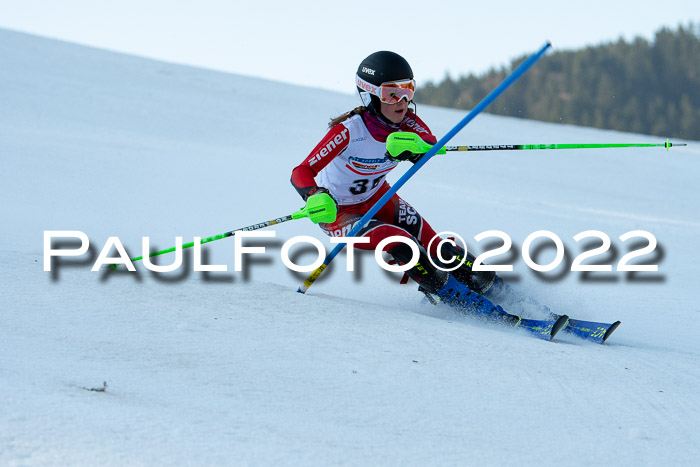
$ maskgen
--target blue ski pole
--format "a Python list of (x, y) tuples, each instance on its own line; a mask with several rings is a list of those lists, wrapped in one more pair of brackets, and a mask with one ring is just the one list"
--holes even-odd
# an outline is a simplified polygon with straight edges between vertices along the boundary
[[(398, 190), (431, 158), (474, 118), (480, 113), (498, 97), (516, 80), (521, 76), (539, 59), (543, 56), (551, 45), (548, 41), (541, 49), (526, 60), (511, 73), (506, 79), (471, 110), (466, 117), (456, 125), (446, 134), (407, 171), (375, 204), (360, 220), (346, 237), (354, 237), (373, 217)], [(298, 293), (305, 293), (324, 271), (330, 263), (346, 245), (340, 242), (326, 257), (321, 265), (312, 272), (298, 289)]]

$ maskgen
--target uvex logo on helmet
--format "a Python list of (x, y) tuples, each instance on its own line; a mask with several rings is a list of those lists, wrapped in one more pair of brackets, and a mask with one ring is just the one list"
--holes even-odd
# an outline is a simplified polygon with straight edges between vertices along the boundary
[(362, 72), (363, 72), (367, 74), (374, 76), (375, 74), (375, 70), (367, 67), (366, 66), (362, 66)]
[(361, 89), (372, 94), (377, 94), (378, 92), (377, 87), (363, 80), (358, 76), (357, 75), (356, 86)]

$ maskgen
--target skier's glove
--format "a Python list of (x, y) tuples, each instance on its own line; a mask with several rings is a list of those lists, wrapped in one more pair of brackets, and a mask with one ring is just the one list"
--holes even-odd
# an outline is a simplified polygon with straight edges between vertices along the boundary
[(306, 206), (296, 213), (293, 214), (293, 218), (298, 219), (298, 218), (307, 217), (315, 224), (322, 223), (330, 223), (335, 222), (337, 215), (337, 204), (326, 188), (320, 187), (308, 187), (307, 195), (305, 196), (306, 202)]
[[(392, 160), (401, 161), (409, 161), (415, 163), (427, 152), (432, 148), (432, 145), (422, 140), (418, 134), (410, 132), (394, 132), (388, 136), (386, 143), (386, 156)], [(437, 154), (445, 154), (444, 146)]]

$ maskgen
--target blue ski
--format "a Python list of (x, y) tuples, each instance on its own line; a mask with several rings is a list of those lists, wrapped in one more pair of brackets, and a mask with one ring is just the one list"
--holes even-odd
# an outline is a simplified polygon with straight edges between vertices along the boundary
[(546, 340), (552, 340), (558, 332), (567, 326), (569, 319), (567, 315), (557, 316), (556, 320), (538, 320), (522, 318), (520, 320), (516, 325), (516, 327), (525, 329), (531, 333), (536, 337)]
[[(619, 321), (608, 323), (596, 322), (572, 319), (569, 320), (563, 331), (567, 333), (572, 334), (580, 338), (600, 344), (603, 344), (617, 328), (622, 323)], [(558, 315), (552, 313), (552, 318), (556, 318)]]
[[(500, 321), (517, 328), (523, 328), (538, 338), (551, 341), (559, 331), (563, 329), (567, 324), (569, 320), (567, 315), (552, 315), (550, 320), (541, 320), (522, 318), (513, 314), (506, 313), (502, 315), (494, 315), (489, 317), (496, 321)], [(423, 292), (427, 300), (431, 305), (436, 306), (440, 305), (440, 299), (424, 290), (419, 287), (419, 291)], [(460, 313), (471, 314), (464, 310), (459, 310)]]

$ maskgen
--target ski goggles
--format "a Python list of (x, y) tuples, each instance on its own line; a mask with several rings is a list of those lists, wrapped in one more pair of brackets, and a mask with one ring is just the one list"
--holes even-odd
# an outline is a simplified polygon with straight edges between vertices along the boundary
[(356, 74), (357, 81), (356, 83), (359, 88), (376, 96), (381, 100), (379, 101), (389, 104), (396, 104), (402, 99), (406, 99), (407, 103), (411, 101), (415, 92), (415, 83), (414, 79), (382, 83), (381, 85), (377, 86), (370, 83), (364, 80)]

